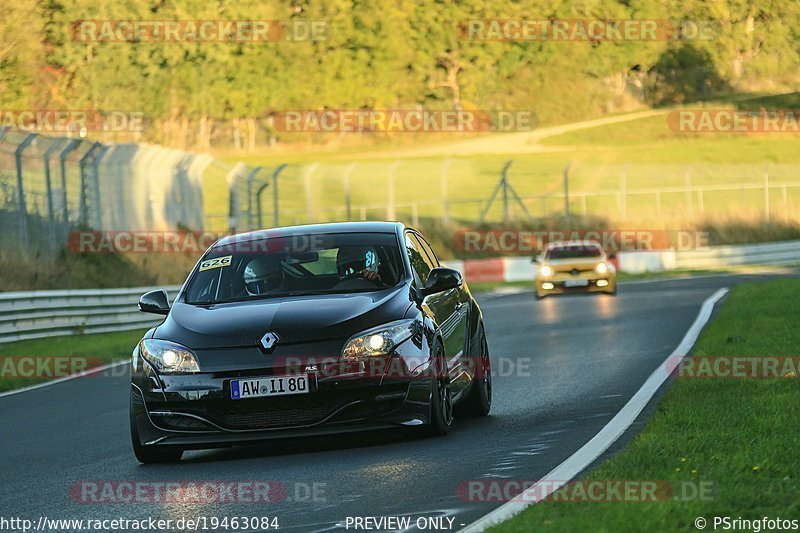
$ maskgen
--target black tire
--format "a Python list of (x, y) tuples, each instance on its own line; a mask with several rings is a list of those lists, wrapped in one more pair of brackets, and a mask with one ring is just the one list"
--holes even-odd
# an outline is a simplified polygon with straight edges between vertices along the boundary
[(487, 416), (491, 410), (492, 396), (492, 387), (491, 364), (488, 347), (483, 326), (481, 323), (479, 331), (480, 354), (471, 356), (477, 359), (476, 363), (480, 365), (480, 368), (476, 368), (476, 373), (481, 372), (476, 377), (472, 384), (467, 397), (458, 403), (455, 408), (456, 416), (471, 417), (476, 417)]
[(441, 436), (447, 434), (452, 427), (453, 415), (453, 406), (450, 385), (450, 380), (441, 342), (437, 341), (434, 347), (434, 365), (431, 377), (430, 416), (430, 421), (426, 428), (427, 436)]
[(131, 439), (133, 451), (136, 458), (140, 463), (146, 464), (176, 462), (180, 460), (183, 454), (184, 450), (181, 448), (169, 446), (142, 446), (134, 421), (133, 414), (131, 411), (130, 423)]

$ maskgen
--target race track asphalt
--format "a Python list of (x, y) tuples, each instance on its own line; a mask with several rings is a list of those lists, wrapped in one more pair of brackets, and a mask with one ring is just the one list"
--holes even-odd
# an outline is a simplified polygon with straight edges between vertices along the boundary
[[(499, 502), (468, 501), (456, 491), (466, 480), (539, 480), (594, 436), (622, 407), (677, 345), (695, 318), (703, 301), (719, 288), (769, 277), (752, 275), (669, 280), (621, 285), (617, 298), (603, 295), (556, 297), (536, 301), (531, 292), (480, 296), (494, 368), (494, 403), (490, 418), (456, 420), (453, 431), (443, 438), (417, 438), (401, 431), (289, 440), (251, 447), (187, 452), (179, 464), (141, 466), (134, 460), (129, 443), (127, 366), (110, 370), (100, 377), (84, 377), (35, 390), (0, 398), (0, 444), (3, 453), (0, 516), (30, 518), (155, 518), (259, 516), (277, 517), (281, 530), (300, 531), (344, 530), (347, 517), (390, 516), (429, 517), (453, 518), (452, 529), (461, 528), (497, 506)], [(81, 503), (69, 489), (83, 480), (136, 481), (232, 481), (273, 480), (287, 486), (287, 498), (275, 503)], [(641, 417), (622, 440), (629, 438), (642, 426)], [(308, 498), (307, 489), (316, 486), (316, 498)]]

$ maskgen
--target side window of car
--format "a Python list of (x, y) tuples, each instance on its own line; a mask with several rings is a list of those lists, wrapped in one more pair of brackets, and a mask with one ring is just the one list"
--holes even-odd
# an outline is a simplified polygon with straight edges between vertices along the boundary
[(405, 242), (415, 280), (420, 287), (424, 286), (427, 281), (431, 268), (427, 257), (421, 249), (421, 246), (413, 234), (406, 233)]
[(420, 235), (415, 235), (415, 236), (421, 245), (423, 250), (428, 257), (429, 258), (429, 262), (432, 268), (436, 268), (441, 266), (441, 265), (436, 255), (433, 251), (429, 243)]

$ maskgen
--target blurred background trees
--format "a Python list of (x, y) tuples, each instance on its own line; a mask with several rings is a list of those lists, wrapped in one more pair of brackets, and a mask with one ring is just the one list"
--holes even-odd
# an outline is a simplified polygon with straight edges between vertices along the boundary
[[(643, 107), (698, 101), (734, 92), (779, 92), (796, 90), (800, 79), (800, 4), (794, 0), (603, 0), (519, 2), (508, 0), (443, 0), (421, 4), (412, 0), (327, 0), (283, 0), (267, 3), (257, 0), (150, 0), (146, 2), (99, 2), (95, 0), (13, 0), (6, 3), (0, 23), (0, 106), (4, 109), (51, 109), (134, 110), (145, 113), (147, 128), (137, 139), (183, 148), (230, 148), (248, 152), (286, 139), (271, 127), (270, 113), (290, 109), (428, 108), (533, 109), (543, 124), (558, 123)], [(245, 19), (250, 20), (320, 20), (328, 22), (327, 39), (319, 42), (220, 43), (78, 42), (71, 34), (76, 22), (84, 19), (151, 20)], [(654, 42), (479, 42), (467, 40), (457, 27), (465, 19), (510, 19), (640, 19), (711, 21), (715, 34), (713, 39), (669, 40)]]

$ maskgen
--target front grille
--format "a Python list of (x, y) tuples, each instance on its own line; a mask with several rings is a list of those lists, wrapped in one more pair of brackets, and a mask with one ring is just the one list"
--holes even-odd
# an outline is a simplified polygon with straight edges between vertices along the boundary
[(207, 403), (207, 413), (210, 419), (222, 426), (234, 429), (264, 429), (311, 424), (321, 421), (335, 410), (330, 401), (317, 394), (308, 394), (283, 397), (217, 401)]
[(594, 267), (582, 267), (578, 268), (554, 268), (554, 271), (558, 273), (563, 273), (570, 274), (576, 276), (582, 273), (594, 271)]
[[(318, 390), (306, 395), (296, 395), (267, 398), (254, 398), (235, 400), (225, 398), (169, 402), (148, 402), (148, 408), (151, 412), (166, 411), (194, 414), (224, 429), (235, 430), (259, 430), (309, 426), (326, 420), (336, 413), (330, 422), (341, 422), (383, 415), (396, 409), (403, 403), (403, 399), (375, 402), (375, 395), (407, 391), (408, 385), (404, 383), (377, 388), (373, 386), (344, 386), (321, 392)], [(153, 417), (155, 421), (160, 421), (159, 425), (167, 429), (194, 430), (199, 428), (180, 418), (191, 420), (190, 417)]]

